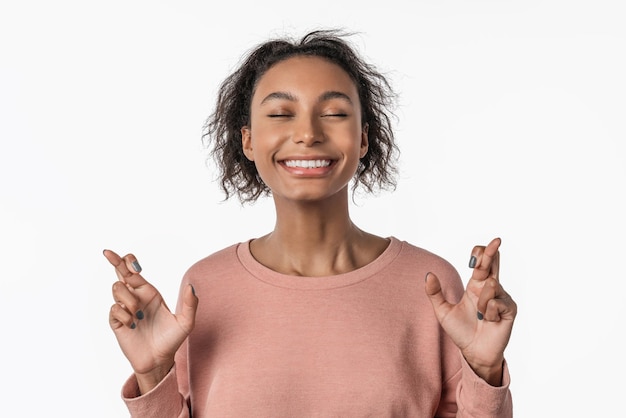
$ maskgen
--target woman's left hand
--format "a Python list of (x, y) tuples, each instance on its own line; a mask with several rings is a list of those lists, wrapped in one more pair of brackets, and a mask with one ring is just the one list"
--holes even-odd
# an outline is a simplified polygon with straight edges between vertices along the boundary
[(504, 351), (508, 343), (517, 311), (517, 305), (501, 285), (499, 279), (499, 248), (502, 241), (497, 237), (487, 245), (474, 247), (470, 261), (473, 273), (462, 298), (458, 304), (449, 303), (443, 295), (439, 281), (434, 273), (427, 273), (425, 290), (432, 303), (435, 313), (443, 329), (460, 349), (467, 362), (478, 375), (491, 385), (499, 387), (502, 383), (502, 372), (504, 357)]

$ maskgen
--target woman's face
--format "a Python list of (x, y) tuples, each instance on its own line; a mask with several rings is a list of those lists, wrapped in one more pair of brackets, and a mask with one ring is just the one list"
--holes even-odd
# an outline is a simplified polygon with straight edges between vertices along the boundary
[(271, 189), (274, 199), (313, 201), (327, 198), (343, 192), (347, 198), (347, 188), (356, 171), (360, 159), (368, 150), (367, 127), (362, 124), (360, 102), (356, 86), (347, 73), (339, 66), (319, 57), (296, 56), (277, 63), (268, 70), (259, 80), (251, 102), (250, 125), (242, 128), (242, 142), (245, 155), (254, 163), (265, 184)]

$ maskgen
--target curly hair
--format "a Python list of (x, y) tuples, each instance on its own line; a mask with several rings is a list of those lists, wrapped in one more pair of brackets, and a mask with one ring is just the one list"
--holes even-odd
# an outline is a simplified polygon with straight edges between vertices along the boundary
[(263, 195), (272, 193), (260, 177), (253, 161), (248, 160), (243, 152), (241, 128), (250, 124), (251, 101), (258, 81), (270, 67), (279, 62), (294, 56), (317, 56), (328, 60), (340, 66), (353, 80), (357, 89), (361, 105), (363, 126), (368, 126), (368, 152), (360, 159), (352, 189), (354, 193), (360, 184), (368, 192), (383, 189), (395, 188), (396, 163), (398, 150), (391, 124), (392, 108), (395, 103), (396, 96), (385, 76), (363, 60), (345, 39), (350, 34), (335, 30), (316, 30), (306, 34), (299, 40), (285, 38), (270, 40), (260, 44), (243, 57), (241, 66), (223, 81), (219, 88), (215, 109), (206, 121), (202, 136), (219, 170), (220, 185), (227, 199), (236, 194), (241, 203), (252, 203)]

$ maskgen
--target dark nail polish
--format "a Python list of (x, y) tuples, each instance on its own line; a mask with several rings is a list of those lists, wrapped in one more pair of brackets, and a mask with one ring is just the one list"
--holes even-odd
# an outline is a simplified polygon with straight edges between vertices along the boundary
[(477, 258), (475, 256), (471, 256), (469, 263), (469, 267), (474, 269), (477, 263)]
[(133, 322), (130, 327), (131, 329), (135, 329), (136, 327), (136, 326), (135, 322)]
[(136, 317), (140, 320), (142, 320), (144, 318), (144, 314), (142, 310), (138, 310), (136, 313)]
[(191, 285), (192, 293), (195, 297), (196, 296), (195, 287), (194, 289), (193, 285)]
[(136, 260), (131, 263), (134, 269), (137, 273), (139, 273), (143, 270), (142, 269), (139, 263)]
[(478, 320), (481, 320), (482, 321), (484, 317), (484, 315), (479, 311), (477, 311), (477, 316)]

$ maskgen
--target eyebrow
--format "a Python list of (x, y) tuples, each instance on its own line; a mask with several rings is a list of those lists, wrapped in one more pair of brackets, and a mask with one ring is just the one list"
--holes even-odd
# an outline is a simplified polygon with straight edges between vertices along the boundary
[[(322, 102), (333, 99), (341, 99), (346, 101), (351, 104), (353, 103), (350, 97), (346, 94), (339, 91), (327, 91), (318, 96), (318, 102)], [(296, 96), (288, 92), (277, 91), (279, 92), (273, 92), (267, 95), (261, 102), (261, 105), (268, 101), (273, 100), (286, 100), (294, 102), (298, 100)]]

